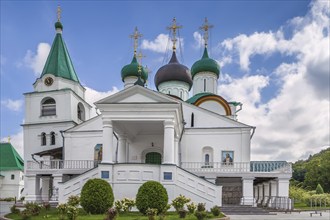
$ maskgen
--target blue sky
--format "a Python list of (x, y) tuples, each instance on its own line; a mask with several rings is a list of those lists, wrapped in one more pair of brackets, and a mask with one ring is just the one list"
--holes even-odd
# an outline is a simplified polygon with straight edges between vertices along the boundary
[(138, 1), (1, 1), (1, 139), (12, 136), (12, 143), (21, 151), (23, 145), (21, 125), (24, 119), (24, 93), (33, 91), (32, 85), (40, 73), (55, 35), (56, 10), (59, 3), (62, 9), (63, 35), (79, 79), (87, 89), (87, 98), (90, 102), (115, 92), (123, 88), (120, 73), (121, 68), (131, 61), (133, 53), (133, 43), (129, 37), (136, 25), (143, 36), (139, 45), (145, 57), (142, 62), (151, 70), (149, 88), (154, 89), (153, 76), (163, 64), (168, 32), (166, 28), (175, 16), (184, 29), (179, 30), (182, 41), (182, 55), (178, 56), (181, 62), (189, 67), (202, 56), (202, 51), (199, 28), (206, 16), (214, 27), (210, 33), (209, 49), (212, 57), (220, 63), (222, 68), (218, 91), (220, 95), (230, 101), (239, 101), (244, 104), (238, 120), (257, 127), (252, 143), (252, 159), (283, 159), (293, 161), (307, 156), (329, 146), (329, 49), (329, 1), (300, 1)]

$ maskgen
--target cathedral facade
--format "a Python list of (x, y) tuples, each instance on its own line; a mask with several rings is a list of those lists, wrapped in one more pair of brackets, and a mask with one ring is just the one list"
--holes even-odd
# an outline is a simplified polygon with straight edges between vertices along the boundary
[[(91, 178), (102, 178), (112, 186), (116, 200), (126, 197), (134, 199), (138, 189), (145, 181), (154, 180), (163, 184), (167, 189), (170, 201), (182, 193), (196, 202), (203, 202), (208, 207), (230, 204), (275, 206), (277, 200), (288, 199), (289, 181), (292, 173), (291, 164), (284, 161), (250, 161), (251, 141), (256, 127), (237, 121), (237, 114), (242, 108), (242, 103), (227, 101), (217, 93), (220, 66), (216, 61), (209, 57), (207, 47), (207, 31), (209, 26), (206, 20), (202, 28), (205, 32), (205, 47), (203, 57), (194, 63), (190, 69), (178, 61), (176, 54), (176, 32), (179, 27), (174, 20), (169, 28), (172, 32), (172, 55), (169, 63), (159, 68), (155, 76), (156, 92), (144, 86), (148, 78), (148, 71), (139, 63), (135, 45), (132, 62), (122, 68), (121, 75), (125, 88), (114, 95), (109, 96), (94, 103), (100, 114), (91, 118), (92, 106), (85, 101), (85, 89), (81, 84), (75, 71), (62, 35), (63, 25), (59, 20), (55, 23), (56, 35), (42, 73), (33, 85), (33, 91), (25, 94), (24, 150), (25, 168), (25, 187), (26, 201), (50, 201), (65, 202), (70, 195), (79, 195), (84, 183)], [(136, 43), (139, 36), (137, 28), (132, 36)]]

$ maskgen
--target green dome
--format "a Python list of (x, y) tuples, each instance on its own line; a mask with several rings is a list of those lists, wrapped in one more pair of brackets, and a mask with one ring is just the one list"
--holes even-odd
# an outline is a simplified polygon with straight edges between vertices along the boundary
[(61, 22), (57, 21), (55, 24), (55, 28), (58, 29), (58, 28), (63, 30), (63, 26)]
[[(135, 56), (134, 56), (131, 63), (127, 65), (126, 65), (122, 68), (121, 73), (123, 83), (125, 78), (130, 76), (134, 76), (138, 77), (139, 75), (138, 71), (138, 67), (139, 65)], [(146, 69), (144, 68), (142, 68), (141, 78), (146, 82), (146, 81), (148, 78), (148, 74)]]
[(220, 67), (218, 63), (214, 60), (210, 58), (209, 58), (207, 50), (207, 48), (205, 48), (204, 53), (201, 59), (194, 63), (191, 69), (192, 79), (197, 73), (202, 72), (211, 72), (216, 74), (219, 79), (220, 70)]

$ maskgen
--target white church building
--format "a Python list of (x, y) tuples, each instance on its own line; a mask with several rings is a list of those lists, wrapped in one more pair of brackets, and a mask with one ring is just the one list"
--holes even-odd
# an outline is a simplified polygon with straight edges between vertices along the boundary
[(275, 206), (280, 200), (288, 198), (289, 183), (292, 173), (291, 164), (284, 161), (251, 161), (251, 141), (256, 128), (238, 121), (237, 114), (242, 108), (242, 103), (227, 101), (217, 93), (220, 68), (217, 62), (208, 56), (207, 45), (207, 33), (209, 26), (206, 20), (202, 28), (205, 30), (205, 48), (203, 56), (190, 69), (179, 62), (176, 56), (176, 32), (179, 27), (174, 20), (170, 27), (172, 35), (172, 56), (169, 63), (159, 68), (155, 76), (155, 84), (157, 91), (152, 90), (145, 87), (148, 76), (147, 70), (139, 64), (137, 52), (137, 41), (140, 35), (136, 29), (133, 35), (135, 44), (132, 62), (122, 68), (121, 75), (124, 85), (124, 89), (94, 103), (100, 113), (95, 117), (91, 117), (92, 106), (85, 101), (85, 89), (80, 82), (74, 68), (62, 36), (63, 26), (59, 19), (55, 24), (56, 35), (42, 73), (33, 85), (33, 91), (25, 94), (25, 121), (23, 125), (24, 134), (25, 184), (26, 201), (56, 201), (62, 203), (71, 195), (79, 195), (85, 182), (92, 178), (102, 178), (112, 186), (116, 200), (126, 197), (135, 198), (138, 189), (145, 181), (154, 180), (160, 182), (167, 190), (170, 201), (182, 193), (196, 202), (203, 202), (208, 207), (230, 204)]

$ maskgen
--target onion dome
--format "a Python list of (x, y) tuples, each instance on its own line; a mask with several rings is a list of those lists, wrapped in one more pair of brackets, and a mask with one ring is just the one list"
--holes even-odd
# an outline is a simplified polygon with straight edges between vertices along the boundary
[(55, 24), (55, 29), (59, 29), (63, 30), (63, 26), (61, 22), (59, 21), (58, 20)]
[(192, 80), (189, 69), (185, 66), (179, 63), (177, 59), (175, 51), (173, 51), (172, 56), (168, 64), (165, 65), (160, 68), (157, 72), (155, 76), (155, 84), (158, 90), (158, 87), (160, 83), (171, 81), (179, 81), (184, 82), (189, 84), (190, 89), (193, 83)]
[(207, 48), (205, 47), (203, 55), (201, 59), (194, 63), (191, 69), (191, 74), (193, 79), (195, 75), (200, 72), (211, 72), (216, 74), (219, 79), (220, 69), (220, 67), (216, 60), (209, 58), (207, 50)]
[[(121, 74), (122, 79), (123, 83), (125, 78), (130, 76), (139, 77), (139, 73), (138, 69), (139, 63), (137, 61), (136, 56), (134, 56), (131, 63), (127, 65), (126, 65), (122, 68), (121, 73)], [(146, 82), (148, 78), (148, 73), (146, 69), (144, 68), (142, 68), (141, 78)]]

